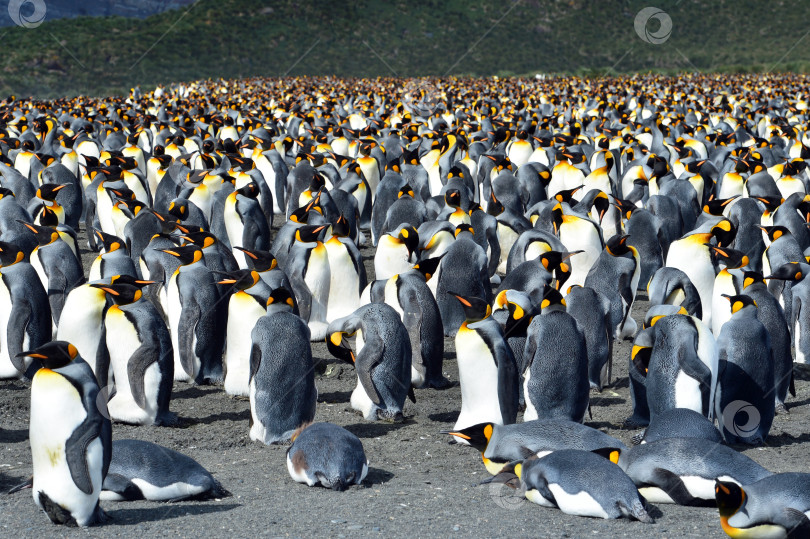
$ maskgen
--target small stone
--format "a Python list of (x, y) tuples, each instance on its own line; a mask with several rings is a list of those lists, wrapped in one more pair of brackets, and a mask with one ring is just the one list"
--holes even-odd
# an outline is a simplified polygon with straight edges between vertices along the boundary
[(363, 528), (363, 526), (358, 524), (354, 525), (351, 525), (346, 528), (349, 530), (359, 530)]
[(454, 525), (452, 529), (454, 531), (458, 531), (460, 530), (460, 526), (456, 525)]
[(344, 520), (338, 519), (334, 519), (330, 521), (332, 522), (330, 523), (335, 524), (341, 524), (347, 522)]

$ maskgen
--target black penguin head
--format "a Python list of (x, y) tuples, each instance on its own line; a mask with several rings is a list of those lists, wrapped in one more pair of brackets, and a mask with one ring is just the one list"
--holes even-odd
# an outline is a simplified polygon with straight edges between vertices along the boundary
[(166, 253), (178, 258), (181, 266), (189, 265), (201, 261), (203, 257), (202, 249), (196, 245), (192, 244), (189, 244), (184, 246), (161, 250)]
[(710, 199), (703, 207), (704, 212), (714, 216), (722, 216), (724, 211), (729, 204), (739, 197), (739, 195), (736, 195), (729, 198), (723, 199), (714, 199), (714, 195), (711, 195)]
[(61, 368), (71, 363), (78, 355), (78, 351), (75, 346), (68, 342), (64, 341), (52, 341), (33, 350), (19, 353), (16, 357), (20, 358), (25, 357), (38, 359), (43, 368), (52, 370)]
[(736, 227), (732, 222), (727, 219), (723, 219), (711, 228), (711, 233), (717, 241), (718, 246), (730, 245), (736, 237)]
[(760, 272), (754, 271), (745, 271), (743, 275), (743, 290), (753, 285), (758, 283), (765, 284), (764, 277)]
[(0, 241), (0, 267), (7, 267), (17, 263), (23, 261), (25, 257), (25, 253), (14, 244)]
[(766, 227), (759, 227), (762, 231), (766, 233), (769, 240), (772, 242), (786, 235), (790, 235), (790, 231), (786, 227), (782, 226), (768, 226)]
[(249, 198), (255, 199), (260, 195), (260, 190), (258, 184), (254, 181), (250, 181), (250, 182), (236, 190), (235, 191), (236, 194)]
[(241, 251), (245, 254), (245, 259), (250, 269), (253, 269), (261, 273), (267, 271), (273, 270), (277, 267), (278, 263), (275, 257), (268, 251), (256, 250), (252, 250), (237, 246), (233, 247)]
[(36, 192), (37, 198), (51, 202), (55, 201), (58, 192), (67, 187), (69, 187), (69, 184), (59, 184), (49, 183), (47, 184), (42, 184)]
[(731, 309), (732, 315), (748, 307), (756, 308), (757, 306), (756, 302), (749, 296), (745, 295), (732, 295), (722, 294), (722, 296), (728, 299), (731, 305)]
[(715, 488), (715, 499), (724, 529), (727, 525), (727, 519), (742, 509), (745, 504), (746, 496), (742, 487), (735, 483), (723, 481), (716, 479)]
[(116, 305), (126, 305), (136, 302), (142, 298), (142, 292), (140, 286), (121, 282), (116, 282), (109, 284), (91, 284), (90, 286), (104, 291), (113, 301)]
[(505, 210), (505, 208), (501, 202), (497, 199), (493, 190), (490, 194), (490, 201), (487, 208), (487, 212), (488, 214), (496, 217), (502, 214)]
[(332, 227), (332, 235), (338, 237), (348, 237), (350, 233), (350, 229), (348, 221), (341, 213), (338, 218)]
[(505, 309), (509, 312), (504, 327), (504, 336), (507, 337), (514, 335), (521, 335), (525, 333), (533, 317), (533, 313), (528, 311), (526, 306), (519, 303), (513, 298), (509, 299), (516, 291), (508, 290), (503, 290), (495, 297), (495, 304), (498, 309)]
[(416, 270), (423, 275), (423, 276), (427, 282), (435, 273), (442, 259), (446, 253), (442, 253), (440, 256), (424, 259), (415, 264), (412, 269)]
[(0, 199), (4, 198), (5, 197), (15, 197), (14, 192), (9, 189), (4, 187), (0, 187)]
[(733, 249), (725, 247), (719, 247), (709, 244), (707, 244), (710, 250), (720, 262), (722, 262), (728, 269), (737, 269), (748, 265), (749, 259), (743, 252)]
[(292, 222), (301, 224), (305, 224), (308, 222), (309, 214), (310, 209), (318, 208), (313, 203), (314, 199), (308, 205), (300, 207), (293, 211), (288, 219)]
[(417, 229), (412, 226), (403, 226), (400, 230), (397, 236), (398, 240), (405, 245), (410, 255), (412, 255), (418, 249), (419, 241), (419, 237)]
[(406, 185), (402, 187), (398, 193), (397, 198), (402, 198), (403, 196), (407, 196), (413, 198), (414, 198), (415, 194), (413, 190), (410, 186), (406, 184)]
[(111, 284), (124, 284), (133, 285), (142, 288), (145, 286), (156, 283), (155, 281), (149, 280), (142, 280), (128, 274), (122, 274), (113, 276), (109, 279)]
[(184, 200), (174, 200), (169, 204), (168, 211), (169, 215), (181, 221), (187, 219), (189, 216), (188, 203)]
[(605, 213), (609, 210), (611, 205), (610, 200), (607, 194), (602, 191), (598, 191), (594, 197), (592, 204), (592, 208), (595, 208), (598, 213), (598, 222), (601, 226)]
[(117, 250), (121, 248), (125, 245), (123, 240), (120, 238), (111, 234), (108, 234), (98, 229), (94, 229), (94, 232), (101, 242), (106, 253), (109, 253)]
[(45, 246), (59, 239), (59, 234), (55, 229), (50, 227), (31, 224), (21, 220), (16, 220), (22, 224), (35, 235), (37, 241), (39, 246)]
[(187, 245), (193, 245), (203, 249), (213, 246), (217, 240), (215, 235), (207, 231), (200, 230), (198, 231), (188, 232), (181, 236), (182, 239), (188, 242)]
[(757, 200), (761, 202), (765, 205), (766, 211), (770, 213), (775, 211), (784, 201), (784, 199), (780, 197), (776, 196), (761, 196), (757, 197), (753, 197)]
[(574, 200), (573, 195), (583, 187), (581, 186), (570, 189), (560, 191), (555, 194), (553, 198), (560, 203), (565, 203), (570, 204)]
[(445, 192), (445, 201), (446, 205), (452, 208), (459, 208), (461, 204), (461, 195), (459, 189), (450, 189)]
[(466, 322), (473, 323), (484, 319), (490, 316), (491, 312), (491, 306), (483, 299), (475, 297), (465, 297), (448, 290), (448, 294), (456, 298), (463, 307), (466, 319)]
[(355, 363), (355, 356), (347, 339), (347, 333), (343, 331), (336, 331), (326, 336), (326, 342), (328, 350), (333, 356), (341, 360), (351, 363)]
[(629, 201), (621, 199), (615, 198), (615, 206), (620, 212), (625, 220), (630, 218), (632, 215), (638, 208), (636, 205)]
[(323, 231), (330, 225), (305, 225), (296, 230), (295, 235), (296, 241), (307, 243), (317, 242), (321, 241)]
[(628, 235), (615, 235), (606, 242), (605, 250), (611, 255), (615, 257), (624, 255), (631, 252), (629, 247), (627, 244)]
[(791, 262), (776, 268), (771, 275), (766, 277), (766, 279), (773, 279), (791, 281), (800, 281), (805, 277), (805, 273), (802, 269), (800, 263), (795, 262)]
[(481, 423), (456, 431), (441, 431), (442, 434), (446, 434), (458, 437), (467, 441), (469, 445), (480, 451), (483, 455), (493, 434), (494, 424), (490, 423)]
[(474, 230), (470, 225), (462, 223), (457, 226), (454, 231), (454, 235), (457, 239), (461, 233), (467, 232), (473, 235), (475, 234)]
[(286, 305), (291, 309), (295, 309), (295, 301), (290, 291), (283, 287), (280, 287), (273, 290), (269, 296), (266, 305), (268, 307), (275, 305)]
[(217, 284), (232, 285), (236, 290), (241, 291), (248, 289), (257, 284), (260, 279), (259, 273), (257, 271), (248, 269), (241, 269), (230, 272), (216, 272), (223, 276), (223, 278), (217, 282)]
[(558, 290), (546, 284), (543, 291), (543, 298), (540, 305), (541, 311), (548, 312), (555, 310), (566, 310), (566, 301)]
[(571, 257), (584, 251), (578, 250), (564, 254), (557, 251), (549, 251), (542, 254), (537, 259), (539, 263), (544, 269), (553, 274), (555, 281), (555, 287), (560, 291), (563, 285), (571, 275), (572, 269), (567, 260)]
[(639, 374), (646, 377), (648, 370), (654, 343), (654, 330), (651, 328), (643, 328), (637, 335), (633, 342), (630, 358), (630, 362)]

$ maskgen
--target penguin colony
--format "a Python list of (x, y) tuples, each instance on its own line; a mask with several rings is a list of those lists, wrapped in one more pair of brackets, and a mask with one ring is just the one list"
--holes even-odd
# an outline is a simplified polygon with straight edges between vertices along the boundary
[[(230, 493), (188, 456), (139, 440), (111, 440), (113, 422), (168, 427), (183, 421), (170, 411), (173, 383), (221, 385), (227, 394), (250, 400), (250, 439), (267, 444), (288, 442), (287, 469), (294, 481), (341, 490), (365, 480), (369, 461), (358, 438), (339, 426), (316, 422), (317, 389), (310, 342), (325, 342), (331, 355), (354, 365), (357, 383), (349, 405), (368, 421), (403, 421), (407, 402), (452, 385), (442, 373), (445, 336), (454, 340), (462, 399), (450, 439), (478, 450), (489, 473), (534, 503), (577, 515), (653, 522), (650, 503), (718, 506), (720, 526), (732, 537), (810, 537), (810, 474), (773, 474), (730, 446), (765, 444), (775, 413), (787, 413), (794, 371), (810, 363), (810, 215), (806, 86), (805, 79), (648, 79), (438, 80), (414, 87), (394, 80), (299, 79), (198, 82), (118, 98), (35, 101), (8, 97), (0, 109), (0, 377), (31, 379), (30, 441), (33, 463), (34, 502), (56, 523), (85, 526), (105, 521), (98, 500), (220, 498)], [(583, 423), (590, 414), (589, 394), (613, 384), (611, 354), (617, 340), (633, 340), (628, 362), (633, 411), (625, 425), (642, 430), (632, 447)], [(651, 302), (640, 328), (631, 316), (639, 292)], [(84, 239), (97, 256), (87, 272), (78, 256)], [(359, 246), (373, 246), (372, 274), (367, 274)]]

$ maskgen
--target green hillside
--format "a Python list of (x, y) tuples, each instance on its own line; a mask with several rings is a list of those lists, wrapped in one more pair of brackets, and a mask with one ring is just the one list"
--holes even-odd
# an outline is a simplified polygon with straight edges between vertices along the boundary
[[(141, 20), (116, 17), (80, 18), (47, 22), (34, 29), (15, 27), (0, 29), (0, 93), (49, 97), (79, 94), (97, 95), (124, 92), (137, 83), (147, 90), (156, 84), (201, 78), (325, 74), (364, 77), (383, 75), (415, 76), (532, 74), (539, 71), (592, 74), (600, 72), (726, 70), (803, 70), (810, 65), (810, 38), (805, 38), (810, 4), (804, 0), (772, 1), (658, 0), (658, 5), (673, 21), (670, 38), (658, 46), (643, 41), (634, 30), (634, 17), (650, 0), (519, 0), (413, 0), (337, 2), (326, 0), (261, 2), (256, 0), (200, 0), (190, 8), (167, 12)], [(651, 22), (649, 28), (657, 32), (658, 23)]]

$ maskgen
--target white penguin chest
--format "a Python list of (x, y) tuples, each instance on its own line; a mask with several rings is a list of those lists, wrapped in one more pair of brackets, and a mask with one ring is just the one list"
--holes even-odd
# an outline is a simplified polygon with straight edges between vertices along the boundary
[(498, 395), (498, 371), (487, 343), (481, 338), (477, 331), (461, 326), (455, 340), (460, 383), (462, 396), (461, 412), (454, 428), (461, 429), (478, 423), (487, 422), (502, 424), (503, 420)]
[(226, 393), (233, 395), (249, 396), (250, 355), (252, 346), (251, 333), (256, 323), (267, 312), (258, 302), (246, 292), (240, 291), (232, 296), (229, 302), (227, 334), (227, 343), (225, 359), (226, 365), (226, 374), (224, 385)]
[(345, 245), (336, 238), (331, 238), (325, 245), (330, 273), (330, 282), (327, 318), (329, 322), (348, 315), (355, 311), (360, 305), (359, 291), (360, 281), (352, 259)]

